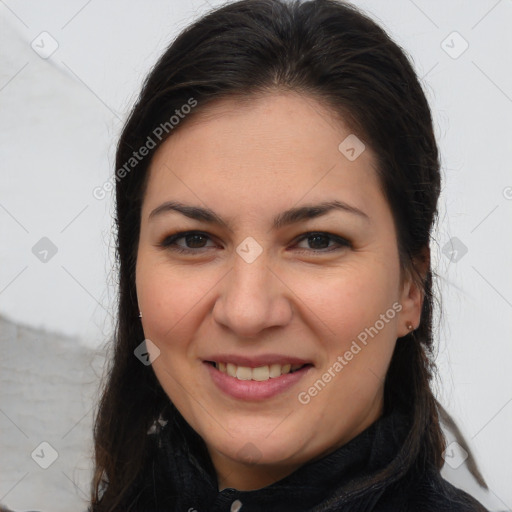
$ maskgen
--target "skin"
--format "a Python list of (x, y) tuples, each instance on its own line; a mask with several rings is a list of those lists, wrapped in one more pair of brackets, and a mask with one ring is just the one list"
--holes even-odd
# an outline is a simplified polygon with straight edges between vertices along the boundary
[[(346, 443), (378, 419), (383, 409), (383, 382), (397, 338), (408, 334), (407, 323), (418, 327), (423, 296), (413, 281), (400, 271), (396, 233), (391, 211), (377, 180), (374, 155), (369, 145), (355, 161), (349, 161), (337, 148), (352, 131), (314, 99), (290, 92), (276, 92), (242, 103), (231, 99), (217, 102), (200, 115), (185, 121), (157, 151), (152, 161), (141, 214), (141, 227), (136, 269), (137, 294), (145, 334), (161, 351), (152, 365), (160, 384), (186, 420), (204, 438), (218, 477), (219, 490), (230, 486), (244, 491), (261, 488), (283, 478), (308, 461), (317, 459)], [(245, 401), (224, 395), (213, 383), (202, 361), (208, 355), (220, 352), (253, 355), (276, 353), (297, 356), (312, 362), (314, 368), (289, 390), (264, 401)], [(358, 334), (374, 324), (395, 302), (402, 308), (307, 405), (297, 400), (298, 393), (306, 391), (348, 350)], [(365, 212), (369, 219), (336, 209), (325, 215), (273, 230), (273, 216), (289, 208), (336, 199), (350, 204)], [(169, 199), (211, 209), (228, 222), (230, 228), (190, 219), (175, 211), (149, 218), (150, 212)], [(167, 236), (186, 230), (197, 230), (207, 235), (197, 241), (180, 238), (175, 244), (197, 252), (185, 255), (159, 245)], [(247, 237), (255, 238), (263, 252), (250, 264), (235, 251)], [(310, 231), (321, 231), (348, 239), (352, 246), (342, 246), (332, 239), (299, 239)], [(247, 450), (255, 454), (256, 463), (246, 461)]]

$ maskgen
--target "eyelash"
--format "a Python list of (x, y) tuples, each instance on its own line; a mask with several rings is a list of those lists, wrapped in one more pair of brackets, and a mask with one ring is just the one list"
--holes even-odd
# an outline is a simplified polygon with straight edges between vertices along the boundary
[[(199, 235), (211, 239), (206, 233), (198, 231), (182, 231), (167, 237), (157, 246), (181, 253), (187, 254), (198, 253), (209, 247), (203, 247), (192, 249), (184, 248), (175, 244), (176, 241), (189, 235)], [(307, 252), (315, 254), (324, 254), (339, 250), (347, 247), (351, 248), (352, 244), (348, 240), (333, 234), (325, 232), (307, 232), (300, 237), (295, 243), (299, 243), (306, 239), (316, 236), (321, 236), (326, 237), (339, 244), (339, 247), (333, 247), (326, 249), (302, 249), (301, 252)]]

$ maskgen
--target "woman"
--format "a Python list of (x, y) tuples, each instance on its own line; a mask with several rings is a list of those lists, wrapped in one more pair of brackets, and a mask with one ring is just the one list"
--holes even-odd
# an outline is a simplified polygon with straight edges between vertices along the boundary
[(120, 296), (114, 356), (95, 423), (95, 473), (90, 511), (413, 511), (485, 511), (477, 501), (440, 478), (445, 444), (440, 425), (441, 410), (431, 391), (433, 297), (429, 245), (440, 189), (439, 159), (428, 103), (407, 57), (379, 26), (350, 5), (331, 0), (297, 2), (242, 0), (215, 10), (186, 29), (165, 52), (148, 77), (121, 135), (116, 156), (116, 211)]

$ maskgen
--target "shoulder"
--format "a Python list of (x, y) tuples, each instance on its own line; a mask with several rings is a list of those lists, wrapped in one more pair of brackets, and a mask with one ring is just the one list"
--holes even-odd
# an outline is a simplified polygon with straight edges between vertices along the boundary
[(457, 488), (443, 478), (438, 471), (430, 471), (421, 478), (411, 475), (405, 477), (389, 488), (382, 496), (378, 506), (375, 510), (381, 512), (415, 512), (420, 510), (424, 512), (489, 512), (481, 503), (461, 489)]

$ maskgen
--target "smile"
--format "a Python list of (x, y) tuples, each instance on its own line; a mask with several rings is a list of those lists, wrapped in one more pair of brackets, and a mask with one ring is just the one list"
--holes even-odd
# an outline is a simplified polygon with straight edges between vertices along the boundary
[(216, 369), (223, 373), (240, 380), (266, 381), (272, 379), (294, 372), (303, 368), (307, 364), (275, 364), (265, 365), (253, 368), (246, 366), (241, 366), (231, 363), (209, 361)]
[(232, 363), (204, 360), (203, 364), (207, 371), (212, 382), (217, 389), (230, 397), (247, 401), (258, 401), (268, 399), (281, 394), (290, 389), (300, 381), (314, 368), (312, 364), (287, 363), (281, 364), (275, 363), (253, 367), (238, 365)]

